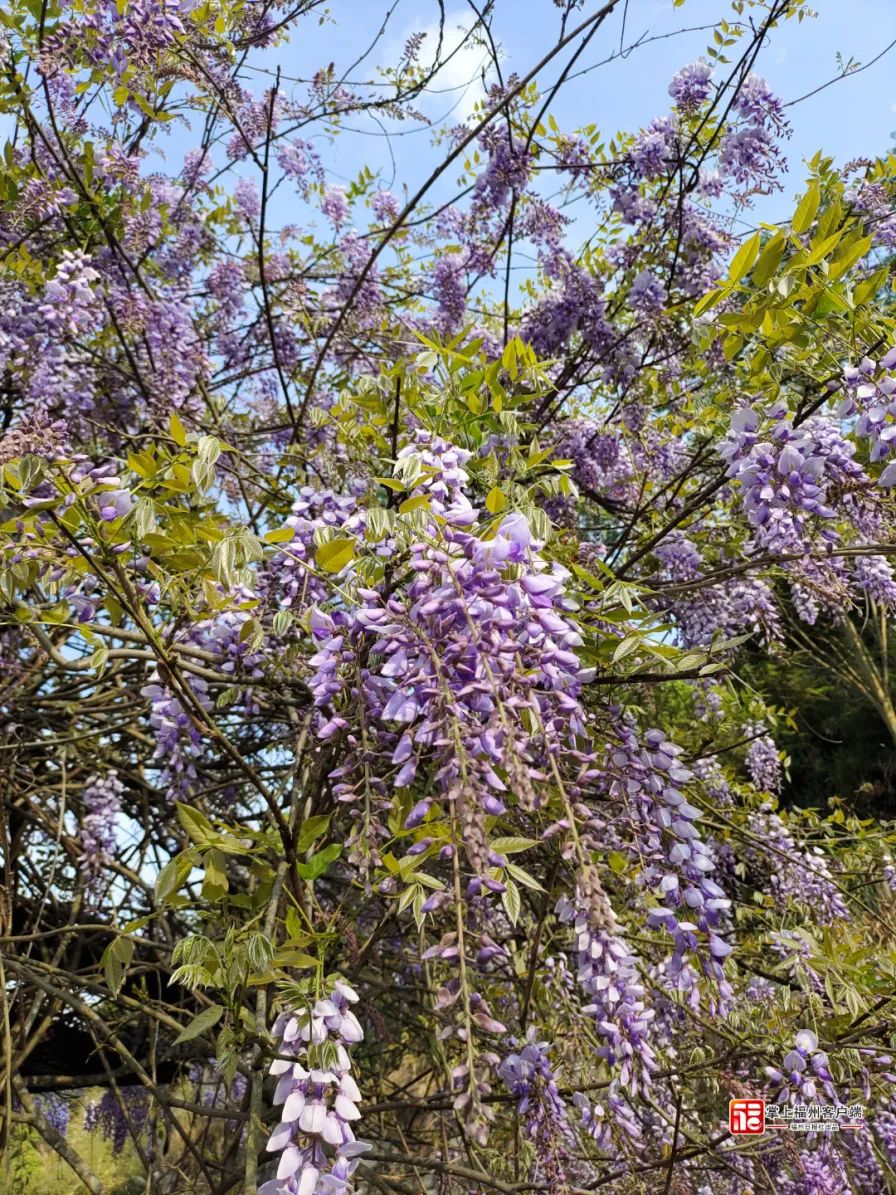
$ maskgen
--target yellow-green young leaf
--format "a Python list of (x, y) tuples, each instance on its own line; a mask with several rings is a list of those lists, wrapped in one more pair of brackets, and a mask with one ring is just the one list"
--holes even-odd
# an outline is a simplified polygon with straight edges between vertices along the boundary
[(338, 573), (353, 560), (355, 552), (355, 541), (347, 538), (337, 538), (319, 547), (315, 554), (315, 561), (320, 568), (327, 572)]
[(698, 316), (715, 306), (729, 291), (724, 288), (707, 292), (697, 303), (694, 308), (694, 315)]
[(844, 230), (840, 230), (829, 237), (825, 238), (818, 244), (814, 246), (806, 258), (804, 264), (807, 265), (813, 265), (823, 260), (833, 249), (842, 238)]
[(500, 487), (494, 486), (487, 495), (485, 504), (488, 511), (495, 515), (507, 507), (507, 499)]
[(809, 228), (814, 220), (820, 204), (820, 190), (817, 182), (813, 180), (797, 207), (792, 222), (793, 233), (801, 234)]
[(314, 855), (305, 863), (297, 863), (298, 874), (304, 879), (313, 881), (323, 875), (330, 863), (334, 862), (341, 854), (343, 848), (341, 843), (333, 843)]
[(516, 926), (520, 913), (522, 904), (518, 886), (511, 881), (507, 881), (506, 888), (501, 897), (505, 911), (512, 925)]
[(612, 661), (615, 663), (623, 659), (634, 651), (637, 650), (641, 642), (640, 637), (636, 635), (631, 635), (622, 639), (614, 649), (612, 657)]
[(206, 853), (204, 858), (205, 872), (202, 889), (202, 895), (204, 899), (213, 902), (226, 895), (229, 889), (225, 857), (221, 851), (213, 849)]
[(873, 234), (860, 239), (842, 250), (830, 264), (829, 273), (830, 278), (836, 278), (843, 274), (869, 252), (873, 244)]
[(177, 891), (192, 868), (191, 863), (181, 854), (171, 859), (158, 874), (155, 885), (155, 893), (158, 903), (165, 904)]
[(132, 471), (145, 478), (149, 478), (154, 475), (156, 468), (156, 463), (154, 457), (147, 453), (142, 452), (137, 454), (130, 454), (128, 457), (128, 466)]
[(729, 279), (733, 282), (739, 281), (751, 270), (757, 259), (760, 247), (760, 235), (758, 231), (740, 246), (729, 267)]
[(172, 413), (170, 417), (169, 427), (171, 436), (180, 447), (185, 447), (187, 440), (186, 430), (182, 422), (176, 413)]
[(497, 853), (505, 855), (525, 851), (539, 845), (539, 840), (518, 836), (511, 836), (498, 838), (492, 841), (491, 846)]
[(616, 874), (621, 874), (626, 871), (628, 864), (626, 857), (618, 851), (613, 851), (608, 857), (608, 863), (612, 871)]
[(733, 335), (728, 335), (723, 342), (723, 355), (727, 361), (732, 361), (742, 346), (742, 341), (740, 337)]
[(213, 1005), (204, 1010), (194, 1018), (189, 1025), (184, 1028), (172, 1044), (177, 1044), (194, 1039), (214, 1027), (221, 1018), (224, 1012), (223, 1006)]
[(429, 508), (430, 500), (427, 495), (419, 495), (405, 500), (398, 506), (399, 513), (407, 513), (422, 508)]
[(120, 107), (124, 105), (128, 100), (130, 95), (130, 91), (128, 87), (120, 84), (113, 92), (113, 99), (116, 105)]
[(310, 969), (318, 967), (318, 960), (312, 956), (299, 950), (280, 950), (273, 956), (273, 965), (277, 967), (288, 967), (296, 969)]
[(206, 816), (200, 811), (182, 802), (177, 802), (176, 815), (178, 820), (193, 842), (200, 846), (207, 845), (218, 837), (212, 825)]
[(288, 542), (294, 538), (295, 533), (295, 529), (291, 527), (283, 527), (266, 533), (264, 537), (265, 543), (274, 544)]
[(521, 867), (508, 861), (504, 866), (504, 870), (522, 885), (535, 891), (543, 892), (544, 888), (537, 880)]
[(332, 814), (315, 815), (307, 818), (302, 822), (296, 851), (301, 854), (308, 850), (315, 840), (325, 833), (329, 825)]
[(765, 286), (776, 270), (782, 257), (785, 244), (785, 238), (783, 233), (778, 233), (769, 240), (761, 252), (754, 268), (752, 277), (755, 284), (759, 286)]
[(854, 305), (858, 307), (862, 305), (886, 284), (889, 272), (889, 266), (885, 264), (870, 277), (856, 286), (854, 291), (853, 298)]

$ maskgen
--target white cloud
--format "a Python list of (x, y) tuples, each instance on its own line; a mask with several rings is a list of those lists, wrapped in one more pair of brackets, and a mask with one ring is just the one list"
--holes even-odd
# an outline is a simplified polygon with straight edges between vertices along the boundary
[[(467, 120), (472, 114), (477, 102), (483, 99), (482, 72), (489, 69), (490, 53), (478, 38), (466, 38), (471, 25), (467, 14), (460, 12), (446, 13), (441, 46), (441, 59), (443, 64), (434, 76), (418, 104), (432, 120), (439, 122), (459, 123)], [(418, 27), (408, 29), (406, 36), (422, 32), (426, 34), (419, 56), (421, 66), (431, 68), (439, 48), (439, 24), (433, 23), (422, 28)]]

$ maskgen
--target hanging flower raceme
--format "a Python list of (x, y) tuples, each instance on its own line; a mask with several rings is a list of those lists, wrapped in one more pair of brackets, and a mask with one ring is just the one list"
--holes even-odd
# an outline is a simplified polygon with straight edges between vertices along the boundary
[(723, 1003), (732, 993), (721, 964), (732, 949), (719, 932), (731, 903), (724, 890), (710, 875), (717, 869), (714, 854), (701, 835), (698, 824), (702, 814), (680, 790), (694, 780), (693, 773), (680, 762), (681, 749), (658, 730), (648, 730), (641, 739), (627, 722), (617, 724), (615, 739), (609, 744), (601, 784), (611, 799), (610, 813), (598, 812), (585, 827), (596, 844), (611, 834), (613, 842), (629, 853), (640, 886), (646, 894), (662, 902), (649, 908), (645, 918), (651, 927), (665, 929), (672, 937), (674, 951), (668, 962), (668, 974), (684, 989), (692, 989), (697, 975), (686, 963), (689, 956), (698, 956), (703, 972), (715, 980)]
[[(878, 363), (867, 356), (856, 366), (848, 366), (844, 372), (843, 381), (845, 395), (837, 411), (841, 418), (856, 417), (856, 435), (870, 439), (872, 461), (884, 461), (894, 454), (896, 435), (896, 348), (891, 348)], [(888, 486), (896, 483), (896, 463), (888, 463), (879, 477), (879, 485)]]
[(302, 486), (284, 526), (292, 529), (292, 537), (263, 565), (259, 580), (259, 595), (266, 603), (299, 612), (326, 599), (329, 591), (317, 574), (314, 562), (316, 532), (331, 528), (341, 534), (364, 534), (365, 516), (354, 496), (337, 494), (329, 490), (316, 490), (309, 486)]
[(780, 790), (782, 779), (780, 758), (776, 745), (762, 723), (752, 723), (744, 726), (744, 736), (753, 739), (747, 750), (745, 762), (747, 770), (753, 783), (757, 789), (775, 793)]
[[(466, 453), (420, 431), (415, 444), (399, 452), (399, 468), (417, 477), (412, 496), (427, 503), (432, 519), (408, 552), (412, 578), (404, 594), (385, 595), (380, 589), (359, 588), (359, 604), (351, 610), (313, 611), (310, 626), (318, 646), (311, 685), (318, 706), (328, 714), (319, 732), (324, 739), (347, 728), (353, 711), (364, 723), (364, 744), (332, 776), (339, 799), (352, 802), (370, 788), (370, 761), (385, 758), (395, 790), (408, 789), (422, 781), (424, 790), (405, 820), (408, 829), (420, 824), (440, 801), (453, 804), (459, 813), (468, 860), (480, 878), (489, 861), (482, 819), (506, 812), (510, 791), (523, 809), (536, 809), (544, 803), (554, 775), (553, 755), (563, 750), (573, 762), (580, 757), (586, 717), (580, 703), (581, 671), (576, 649), (583, 641), (568, 615), (564, 589), (567, 571), (544, 560), (526, 520), (519, 514), (506, 517), (491, 540), (481, 540), (472, 532), (478, 514), (464, 493)], [(501, 890), (497, 881), (475, 879), (474, 884)], [(359, 743), (349, 730), (351, 748)]]
[(114, 851), (116, 822), (120, 809), (120, 799), (124, 788), (114, 771), (103, 777), (93, 777), (85, 787), (83, 797), (84, 814), (81, 821), (79, 839), (82, 850), (82, 867), (88, 899), (92, 904), (103, 896), (103, 872)]
[(591, 1002), (582, 1011), (593, 1018), (596, 1030), (605, 1043), (597, 1051), (612, 1067), (617, 1067), (620, 1084), (633, 1095), (649, 1090), (652, 1074), (657, 1068), (656, 1058), (649, 1040), (654, 1011), (647, 1007), (644, 987), (639, 977), (637, 960), (624, 938), (616, 916), (593, 868), (587, 867), (580, 873), (574, 899), (562, 896), (555, 911), (560, 923), (573, 925), (578, 966), (578, 981)]
[(674, 76), (667, 90), (679, 109), (686, 112), (692, 112), (699, 108), (708, 97), (712, 89), (713, 68), (705, 59), (701, 58), (681, 68)]
[(84, 1131), (90, 1134), (98, 1132), (102, 1139), (110, 1142), (113, 1156), (120, 1156), (128, 1140), (137, 1139), (146, 1127), (150, 1104), (149, 1095), (143, 1087), (124, 1087), (115, 1089), (108, 1088), (101, 1098), (87, 1106), (84, 1118)]
[[(780, 636), (780, 617), (771, 587), (766, 582), (756, 578), (736, 578), (721, 584), (697, 584), (707, 571), (702, 554), (690, 539), (681, 533), (673, 532), (653, 551), (662, 568), (663, 580), (671, 583), (670, 598), (665, 597), (660, 588), (655, 600), (658, 607), (671, 614), (675, 618), (682, 641), (686, 646), (707, 645), (719, 637), (725, 638), (750, 631), (765, 640), (774, 640)], [(682, 583), (692, 587), (676, 592), (677, 587)]]
[(833, 482), (853, 482), (863, 476), (863, 470), (852, 459), (855, 450), (825, 417), (814, 417), (796, 429), (788, 418), (786, 404), (778, 403), (768, 414), (773, 423), (768, 440), (760, 440), (758, 434), (762, 419), (754, 409), (744, 408), (732, 417), (731, 430), (721, 449), (721, 455), (729, 462), (728, 476), (738, 482), (743, 498), (743, 506), (758, 546), (779, 554), (804, 552), (814, 533), (829, 541), (837, 539), (837, 531), (829, 522), (838, 516), (828, 499), (828, 492)]
[(787, 828), (779, 815), (765, 808), (749, 815), (748, 824), (751, 835), (751, 843), (746, 856), (767, 874), (769, 887), (777, 902), (784, 907), (793, 904), (809, 909), (820, 923), (829, 924), (841, 918), (848, 918), (849, 912), (831, 870), (830, 864), (821, 848), (801, 845)]
[[(183, 699), (154, 671), (140, 693), (150, 701), (151, 709), (149, 720), (157, 738), (153, 757), (160, 769), (160, 784), (171, 801), (183, 800), (198, 781), (198, 765), (204, 751), (200, 717), (183, 694)], [(261, 677), (261, 655), (251, 650), (249, 643), (242, 638), (243, 628), (250, 615), (246, 610), (224, 610), (198, 622), (177, 640), (213, 656), (214, 664), (220, 673), (229, 677), (237, 689), (235, 700), (246, 710), (254, 710), (251, 686), (240, 692), (240, 679), (250, 681)], [(188, 670), (182, 671), (181, 682), (201, 711), (210, 711), (214, 705), (206, 677)], [(234, 596), (239, 601), (253, 597), (248, 591), (238, 591)]]
[(534, 1029), (530, 1028), (518, 1050), (508, 1055), (498, 1067), (498, 1073), (512, 1094), (519, 1100), (518, 1111), (523, 1118), (525, 1135), (535, 1144), (537, 1159), (531, 1178), (547, 1180), (549, 1191), (563, 1190), (568, 1149), (573, 1140), (567, 1116), (567, 1108), (560, 1094), (555, 1076), (550, 1064), (547, 1043), (538, 1041)]
[(280, 1014), (273, 1028), (278, 1055), (271, 1064), (270, 1074), (279, 1078), (272, 1102), (281, 1106), (281, 1119), (267, 1143), (268, 1152), (281, 1152), (276, 1178), (261, 1185), (258, 1195), (313, 1195), (318, 1189), (325, 1195), (345, 1195), (360, 1157), (370, 1146), (356, 1139), (352, 1126), (361, 1117), (357, 1106), (362, 1096), (351, 1073), (350, 1047), (363, 1039), (363, 1031), (350, 1006), (358, 1001), (358, 996), (345, 982), (337, 980), (330, 995), (303, 1009)]

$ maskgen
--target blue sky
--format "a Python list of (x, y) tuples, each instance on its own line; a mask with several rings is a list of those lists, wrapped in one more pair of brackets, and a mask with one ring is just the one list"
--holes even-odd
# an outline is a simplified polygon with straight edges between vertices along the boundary
[[(630, 0), (602, 26), (552, 108), (554, 116), (565, 131), (594, 122), (603, 132), (635, 131), (669, 109), (668, 84), (677, 68), (704, 54), (714, 24), (723, 18), (734, 19), (728, 0), (688, 0), (676, 9), (672, 0)], [(803, 162), (821, 148), (841, 163), (860, 156), (876, 156), (896, 146), (891, 134), (896, 128), (896, 46), (873, 65), (843, 79), (788, 109), (794, 132), (785, 148), (791, 168), (782, 193), (758, 200), (752, 218), (769, 222), (788, 218), (805, 176)], [(386, 11), (392, 13), (373, 51), (351, 75), (358, 80), (376, 78), (376, 67), (396, 60), (408, 35), (425, 30), (430, 56), (436, 43), (437, 0), (332, 0), (327, 21), (321, 23), (316, 15), (300, 21), (286, 44), (265, 52), (243, 78), (259, 95), (269, 85), (274, 67), (281, 66), (286, 90), (290, 76), (305, 80), (332, 60), (338, 76), (375, 42)], [(797, 100), (839, 74), (837, 55), (866, 65), (896, 39), (896, 0), (814, 0), (815, 19), (784, 22), (769, 38), (756, 66), (786, 102)], [(350, 181), (366, 163), (399, 193), (404, 185), (413, 189), (431, 172), (439, 151), (431, 145), (432, 130), (423, 124), (378, 126), (362, 118), (333, 143), (318, 146), (332, 181)], [(496, 0), (494, 27), (505, 73), (525, 74), (556, 40), (560, 14), (552, 0)], [(482, 61), (481, 51), (464, 50), (443, 70), (418, 106), (430, 121), (452, 124), (469, 115), (482, 87), (475, 79)], [(158, 145), (165, 153), (167, 170), (176, 171), (183, 152), (193, 144), (194, 136), (177, 121), (163, 132)], [(272, 204), (272, 219), (282, 224), (316, 219), (314, 213), (284, 187)], [(470, 0), (445, 0), (447, 39), (450, 47), (473, 18)], [(448, 197), (457, 172), (451, 170), (431, 198), (442, 201)], [(538, 80), (548, 89), (565, 59), (557, 58)], [(570, 245), (583, 241), (588, 233), (578, 218), (570, 230)], [(587, 0), (574, 19), (594, 11), (600, 0)], [(621, 45), (642, 42), (624, 59), (617, 55)], [(305, 98), (305, 84), (296, 84), (296, 96)], [(8, 116), (0, 125), (4, 134), (11, 123)], [(217, 151), (217, 164), (224, 165), (223, 151)], [(472, 0), (481, 11), (484, 0)]]
[[(704, 53), (711, 32), (705, 27), (732, 15), (727, 0), (689, 0), (679, 9), (669, 0), (628, 0), (624, 44), (645, 39), (627, 58), (597, 65), (619, 49), (622, 32), (621, 10), (603, 26), (576, 69), (589, 68), (569, 83), (552, 109), (562, 128), (594, 122), (605, 132), (637, 129), (668, 109), (667, 84), (678, 67)], [(821, 147), (839, 161), (882, 153), (892, 146), (891, 132), (896, 128), (896, 83), (892, 83), (896, 47), (874, 65), (789, 108), (794, 133), (786, 148), (791, 170), (783, 194), (760, 202), (756, 214), (765, 221), (786, 218), (804, 176), (802, 161)], [(796, 100), (839, 74), (837, 54), (865, 65), (896, 38), (895, 0), (815, 0), (816, 19), (784, 22), (770, 37), (756, 66), (786, 102)], [(290, 43), (266, 54), (265, 66), (278, 62), (285, 75), (307, 78), (319, 66), (334, 60), (338, 73), (366, 49), (380, 25), (385, 5), (376, 0), (333, 0), (330, 24), (319, 26), (315, 17), (294, 33)], [(351, 178), (365, 162), (390, 179), (413, 186), (424, 178), (436, 159), (427, 129), (391, 128), (401, 135), (386, 137), (371, 125), (359, 125), (357, 135), (347, 135), (322, 151), (334, 177)], [(501, 49), (504, 73), (526, 73), (555, 39), (560, 15), (551, 0), (497, 0), (494, 32)], [(437, 7), (433, 0), (398, 0), (378, 48), (353, 75), (370, 78), (377, 63), (389, 62), (411, 32), (428, 31), (427, 46), (435, 44)], [(468, 114), (480, 88), (463, 86), (479, 66), (480, 55), (472, 50), (459, 56), (437, 79), (435, 88), (419, 105), (430, 119), (450, 118), (449, 124)], [(448, 37), (470, 21), (472, 11), (463, 0), (446, 0)], [(553, 62), (539, 81), (549, 87), (560, 67)], [(587, 15), (596, 5), (588, 2), (576, 16)], [(257, 74), (259, 90), (266, 81)]]

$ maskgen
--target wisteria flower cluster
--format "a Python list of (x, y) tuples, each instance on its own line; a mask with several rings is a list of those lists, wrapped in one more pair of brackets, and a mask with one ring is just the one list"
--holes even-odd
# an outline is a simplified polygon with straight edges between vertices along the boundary
[[(312, 1195), (319, 1189), (329, 1195), (346, 1192), (360, 1158), (370, 1146), (356, 1139), (352, 1126), (361, 1116), (358, 1105), (362, 1096), (351, 1073), (350, 1047), (363, 1039), (363, 1031), (350, 1005), (358, 1002), (358, 996), (344, 981), (337, 981), (331, 993), (307, 1009), (281, 1013), (272, 1030), (278, 1043), (278, 1055), (270, 1065), (270, 1074), (279, 1078), (273, 1102), (281, 1106), (281, 1120), (268, 1141), (267, 1150), (281, 1153), (276, 1178), (260, 1186), (258, 1195)], [(334, 1148), (330, 1158), (326, 1146)]]

